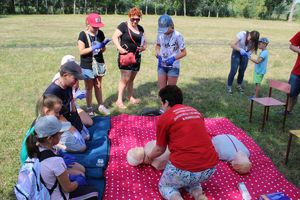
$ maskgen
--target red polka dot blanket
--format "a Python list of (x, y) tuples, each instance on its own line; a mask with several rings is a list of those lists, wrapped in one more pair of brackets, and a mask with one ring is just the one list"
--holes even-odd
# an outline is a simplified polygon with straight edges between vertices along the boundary
[[(126, 155), (128, 150), (134, 147), (143, 146), (149, 141), (155, 139), (157, 117), (131, 116), (125, 114), (110, 118), (112, 126), (110, 132), (109, 137), (111, 141), (111, 147), (109, 164), (105, 172), (106, 180), (106, 186), (104, 195), (104, 199), (115, 200), (140, 200), (142, 199), (147, 200), (162, 199), (158, 190), (158, 182), (162, 173), (150, 166), (142, 165), (137, 167), (133, 167), (127, 164)], [(209, 132), (213, 136), (224, 133), (232, 134), (242, 141), (249, 150), (251, 154), (250, 160), (253, 164), (250, 175), (240, 175), (231, 168), (228, 163), (220, 161), (218, 165), (215, 173), (211, 179), (202, 185), (208, 199), (224, 199), (228, 200), (235, 199), (240, 200), (242, 197), (238, 189), (238, 183), (244, 182), (253, 200), (258, 199), (260, 195), (279, 191), (283, 192), (291, 198), (295, 200), (300, 198), (300, 190), (286, 180), (284, 176), (276, 169), (271, 160), (267, 157), (256, 143), (242, 130), (236, 126), (226, 118), (214, 118), (205, 120)], [(185, 194), (184, 199), (191, 199), (189, 195)]]

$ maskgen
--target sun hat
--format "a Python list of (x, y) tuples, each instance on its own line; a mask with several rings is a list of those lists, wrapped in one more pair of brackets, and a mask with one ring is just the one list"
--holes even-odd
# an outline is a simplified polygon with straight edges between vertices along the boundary
[(46, 115), (48, 116), (45, 116), (38, 118), (34, 126), (34, 129), (37, 134), (38, 139), (39, 138), (43, 138), (51, 136), (57, 133), (58, 132), (63, 132), (69, 130), (71, 127), (71, 123), (69, 122), (60, 122), (55, 116), (51, 115)]
[(164, 34), (165, 33), (168, 31), (168, 27), (174, 25), (172, 19), (169, 15), (165, 14), (161, 16), (160, 16), (158, 20), (158, 33)]
[(264, 42), (262, 43), (268, 44), (269, 42), (268, 38), (264, 37), (263, 37), (259, 39), (259, 42)]
[(99, 28), (104, 26), (105, 25), (101, 22), (101, 18), (99, 14), (95, 13), (91, 13), (87, 16), (86, 21), (90, 26), (95, 27), (99, 27)]
[(75, 57), (71, 55), (67, 55), (63, 56), (63, 57), (61, 61), (61, 65), (62, 65), (68, 62), (74, 61), (75, 63)]
[(83, 74), (82, 73), (81, 67), (74, 61), (69, 61), (71, 62), (66, 62), (65, 64), (61, 65), (60, 72), (63, 73), (68, 73), (73, 75), (79, 80), (84, 80), (85, 78)]

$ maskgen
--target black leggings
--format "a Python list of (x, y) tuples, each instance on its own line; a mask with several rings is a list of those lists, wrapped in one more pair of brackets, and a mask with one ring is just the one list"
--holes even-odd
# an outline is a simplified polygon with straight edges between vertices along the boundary
[(71, 200), (97, 200), (98, 198), (98, 193), (96, 189), (94, 187), (90, 186), (78, 186), (78, 188), (74, 191), (70, 193), (69, 198)]

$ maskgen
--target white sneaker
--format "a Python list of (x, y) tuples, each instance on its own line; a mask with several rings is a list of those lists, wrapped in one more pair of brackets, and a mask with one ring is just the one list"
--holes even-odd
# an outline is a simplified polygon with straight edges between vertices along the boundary
[(110, 111), (103, 105), (99, 105), (98, 109), (101, 114), (106, 115), (110, 115)]

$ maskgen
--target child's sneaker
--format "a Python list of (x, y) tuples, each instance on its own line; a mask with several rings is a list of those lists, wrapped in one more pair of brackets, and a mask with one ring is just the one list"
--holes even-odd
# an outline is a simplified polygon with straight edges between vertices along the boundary
[(233, 93), (231, 87), (228, 87), (227, 89), (227, 93), (230, 95), (234, 94)]
[[(285, 114), (285, 110), (281, 111), (277, 114), (284, 116)], [(289, 116), (293, 114), (291, 111), (286, 111), (286, 116)]]
[(244, 88), (243, 90), (242, 86), (238, 85), (240, 86), (237, 86), (238, 91), (242, 94), (244, 93)]
[(250, 100), (250, 101), (254, 98), (256, 98), (256, 96), (252, 95), (254, 96), (248, 96), (248, 100)]
[(98, 110), (101, 114), (108, 115), (110, 115), (110, 111), (103, 105), (99, 105)]
[(92, 107), (87, 107), (87, 114), (92, 117), (93, 116), (95, 115)]

